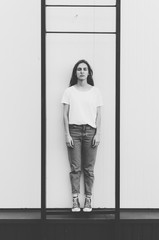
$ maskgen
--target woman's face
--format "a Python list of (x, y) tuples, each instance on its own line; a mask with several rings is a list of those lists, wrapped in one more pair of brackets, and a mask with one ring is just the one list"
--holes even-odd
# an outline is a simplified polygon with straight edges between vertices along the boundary
[(76, 73), (78, 80), (81, 80), (82, 81), (87, 79), (89, 72), (87, 64), (83, 63), (80, 63), (77, 67)]

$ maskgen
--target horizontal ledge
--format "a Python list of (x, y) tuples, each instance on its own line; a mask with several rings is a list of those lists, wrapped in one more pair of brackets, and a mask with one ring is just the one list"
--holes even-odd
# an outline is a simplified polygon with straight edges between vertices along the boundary
[(123, 210), (125, 209), (121, 210), (120, 211), (120, 219), (123, 220), (151, 220), (149, 219), (155, 220), (159, 220), (159, 210), (157, 209), (133, 209), (127, 210), (129, 209), (125, 210), (127, 209)]
[(73, 213), (63, 214), (58, 215), (60, 214), (54, 214), (50, 215), (46, 214), (46, 220), (59, 221), (73, 221), (71, 222), (79, 221), (83, 222), (86, 221), (84, 222), (92, 221), (90, 222), (99, 221), (103, 221), (108, 220), (106, 221), (115, 220), (115, 214), (97, 214), (97, 213), (95, 214), (80, 212), (77, 213)]
[(45, 5), (45, 7), (108, 7), (113, 8), (118, 6), (116, 5)]
[(77, 218), (77, 216), (71, 217), (70, 215), (66, 216), (68, 215), (56, 215), (50, 216), (51, 215), (47, 216), (46, 215), (46, 220), (52, 222), (61, 222), (61, 220), (64, 224), (64, 222), (69, 223), (67, 222), (76, 223), (86, 223), (90, 222), (92, 223), (103, 222), (105, 223), (105, 221), (115, 221), (115, 216), (113, 215), (105, 216), (97, 215), (95, 216), (83, 215), (83, 217), (78, 216)]
[(82, 208), (80, 212), (72, 212), (70, 207), (67, 209), (47, 209), (46, 212), (46, 220), (59, 221), (61, 220), (75, 222), (79, 221), (82, 222), (87, 222), (105, 221), (105, 220), (109, 221), (111, 220), (115, 220), (116, 213), (115, 209), (99, 209), (95, 208), (90, 212), (84, 212), (83, 213)]
[(12, 210), (14, 209), (9, 210), (5, 209), (6, 210), (0, 210), (0, 221), (3, 220), (41, 220), (41, 210), (22, 210), (18, 209)]
[(152, 212), (159, 212), (159, 208), (120, 208), (120, 212), (132, 212), (136, 211), (141, 212), (149, 212), (147, 211)]
[[(57, 214), (75, 214), (73, 213), (72, 213), (71, 208), (63, 209), (64, 208), (54, 209), (49, 208), (47, 209), (46, 210), (46, 214), (50, 215)], [(116, 214), (117, 211), (116, 210), (111, 208), (112, 209), (100, 208), (93, 208), (91, 212), (89, 212), (90, 215), (99, 214)], [(78, 214), (88, 214), (84, 212), (83, 213), (82, 209), (81, 210)]]
[[(49, 208), (47, 209), (46, 210), (46, 220), (51, 221), (57, 221), (57, 222), (61, 221), (68, 222), (66, 221), (72, 222), (76, 221), (75, 222), (79, 221), (83, 223), (86, 222), (90, 222), (94, 223), (98, 221), (102, 222), (106, 220), (107, 221), (112, 221), (116, 220), (116, 215), (117, 211), (113, 208), (107, 209), (98, 208), (100, 209), (94, 208), (92, 212), (88, 212), (88, 213), (82, 211), (80, 212), (75, 213), (71, 212), (71, 208), (65, 209), (53, 209)], [(1, 209), (0, 212), (0, 223), (4, 222), (13, 221), (13, 222), (17, 221), (26, 222), (30, 221), (32, 222), (43, 221), (41, 217), (41, 209), (37, 210), (25, 209), (23, 210), (19, 209)], [(120, 217), (119, 221), (154, 221), (159, 222), (159, 209), (120, 209)]]
[(45, 33), (51, 34), (49, 33), (60, 34), (108, 34), (108, 35), (112, 34), (116, 34), (116, 32), (71, 32), (67, 31), (69, 32), (65, 31), (46, 31)]

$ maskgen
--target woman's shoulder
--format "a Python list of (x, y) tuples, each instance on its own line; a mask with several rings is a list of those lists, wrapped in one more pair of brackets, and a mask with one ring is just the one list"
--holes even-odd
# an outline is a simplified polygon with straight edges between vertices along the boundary
[(97, 97), (102, 96), (102, 94), (99, 88), (95, 86), (93, 87), (94, 91), (93, 92)]
[(93, 90), (96, 92), (100, 92), (99, 88), (97, 86), (93, 86)]
[(73, 86), (69, 87), (68, 87), (64, 90), (64, 94), (69, 94), (73, 92)]
[(71, 86), (69, 87), (67, 87), (64, 91), (68, 92), (73, 91), (71, 90), (75, 87)]

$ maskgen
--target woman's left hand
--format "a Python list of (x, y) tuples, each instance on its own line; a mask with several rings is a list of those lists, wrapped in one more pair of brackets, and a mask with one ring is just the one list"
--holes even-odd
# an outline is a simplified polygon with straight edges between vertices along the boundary
[(93, 148), (98, 146), (100, 142), (100, 136), (97, 134), (96, 134), (93, 139), (92, 142), (92, 146)]

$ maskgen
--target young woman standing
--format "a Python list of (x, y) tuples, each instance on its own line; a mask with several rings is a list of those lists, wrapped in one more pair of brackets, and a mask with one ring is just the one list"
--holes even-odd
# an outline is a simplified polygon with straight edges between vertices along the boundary
[(75, 65), (73, 69), (72, 75), (69, 87), (65, 90), (62, 98), (63, 108), (63, 115), (65, 135), (66, 143), (68, 151), (68, 155), (71, 169), (70, 176), (72, 191), (73, 199), (73, 203), (72, 212), (79, 212), (80, 210), (79, 196), (80, 192), (80, 181), (81, 171), (83, 170), (84, 175), (84, 179), (85, 201), (83, 211), (88, 212), (92, 211), (91, 198), (92, 194), (92, 190), (94, 179), (94, 167), (96, 158), (97, 148), (100, 142), (101, 114), (101, 106), (103, 105), (101, 95), (98, 89), (94, 86), (93, 77), (92, 78), (93, 72), (88, 62), (84, 60), (79, 60)]

